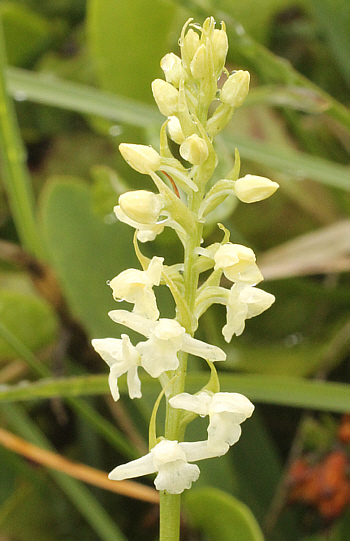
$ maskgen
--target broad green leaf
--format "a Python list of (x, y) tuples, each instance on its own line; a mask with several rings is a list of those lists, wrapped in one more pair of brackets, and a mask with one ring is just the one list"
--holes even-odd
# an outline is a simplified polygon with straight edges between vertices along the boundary
[(91, 172), (94, 182), (92, 186), (92, 195), (93, 209), (96, 214), (104, 218), (111, 215), (117, 198), (124, 192), (128, 190), (128, 186), (118, 173), (109, 167), (104, 165), (97, 165), (92, 168)]
[(24, 65), (31, 60), (51, 41), (53, 28), (51, 24), (41, 16), (14, 2), (2, 2), (0, 5), (0, 19), (3, 25), (6, 45), (7, 60), (9, 64), (19, 66)]
[(73, 315), (84, 325), (91, 337), (101, 337), (114, 336), (120, 331), (106, 314), (115, 307), (110, 288), (105, 284), (124, 269), (133, 266), (134, 260), (132, 244), (132, 230), (120, 222), (107, 225), (93, 213), (91, 192), (88, 186), (74, 178), (60, 178), (51, 179), (47, 185), (41, 201), (41, 211), (44, 233), (52, 262)]
[(209, 487), (211, 488), (193, 489), (184, 495), (184, 504), (192, 524), (206, 534), (211, 541), (263, 541), (263, 535), (257, 522), (248, 507), (232, 496), (222, 491)]
[[(27, 294), (12, 290), (0, 289), (0, 319), (5, 326), (27, 347), (32, 351), (36, 351), (48, 345), (55, 339), (58, 329), (58, 323), (56, 315), (48, 304), (40, 298), (31, 294)], [(17, 353), (0, 337), (0, 360), (17, 358)]]
[(113, 0), (89, 0), (87, 4), (87, 33), (89, 46), (100, 87), (105, 90), (146, 101), (150, 101), (152, 97), (150, 85), (153, 80), (161, 75), (159, 63), (162, 56), (168, 52), (168, 33), (171, 27), (176, 9), (170, 1), (150, 0), (129, 0), (125, 2)]
[[(222, 373), (220, 375), (221, 390), (227, 392), (239, 392), (245, 394), (254, 402), (268, 403), (280, 405), (343, 413), (350, 411), (350, 386), (346, 384), (330, 382), (323, 382), (294, 377), (237, 374), (233, 375)], [(82, 376), (54, 379), (47, 379), (32, 383), (13, 385), (2, 385), (0, 391), (0, 402), (21, 400), (46, 399), (55, 396), (67, 397), (74, 396), (83, 396), (101, 394), (109, 394), (108, 379), (107, 374), (102, 375)], [(196, 393), (208, 382), (208, 375), (203, 372), (190, 372), (187, 376), (186, 387), (188, 392)], [(141, 373), (142, 390), (146, 391), (150, 390), (159, 392), (159, 382)], [(127, 393), (126, 378), (122, 377), (117, 381), (121, 393)]]

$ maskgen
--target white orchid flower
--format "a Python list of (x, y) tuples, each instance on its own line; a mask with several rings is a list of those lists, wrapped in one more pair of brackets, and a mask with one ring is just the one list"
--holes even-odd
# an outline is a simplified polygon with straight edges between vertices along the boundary
[(124, 300), (134, 304), (133, 312), (154, 320), (158, 319), (159, 313), (156, 302), (156, 298), (153, 289), (153, 285), (159, 285), (162, 271), (164, 258), (154, 256), (152, 259), (146, 271), (134, 269), (127, 269), (111, 280), (109, 284), (113, 292), (113, 296), (115, 300)]
[(118, 466), (109, 473), (109, 479), (114, 480), (124, 480), (154, 473), (158, 473), (154, 482), (157, 489), (173, 494), (180, 494), (186, 489), (191, 488), (192, 483), (198, 479), (200, 472), (198, 466), (188, 463), (214, 457), (219, 455), (208, 448), (206, 441), (192, 442), (183, 442), (179, 443), (176, 441), (163, 439), (146, 455), (140, 458), (125, 464)]
[(102, 339), (96, 339), (92, 340), (92, 344), (95, 350), (110, 367), (109, 381), (109, 385), (113, 399), (116, 401), (120, 398), (117, 381), (122, 374), (127, 373), (127, 382), (130, 398), (139, 398), (142, 396), (141, 391), (141, 383), (138, 376), (137, 370), (141, 363), (140, 355), (132, 344), (128, 336), (123, 334), (121, 339), (108, 338)]
[(108, 313), (112, 320), (120, 324), (124, 325), (148, 338), (146, 342), (141, 342), (135, 347), (141, 356), (141, 366), (153, 377), (158, 377), (164, 372), (170, 370), (175, 370), (179, 364), (177, 353), (183, 351), (213, 361), (222, 361), (226, 359), (225, 353), (219, 348), (196, 339), (190, 336), (180, 324), (175, 320), (163, 318), (158, 321), (153, 321), (133, 313), (123, 310), (115, 310)]
[(270, 307), (275, 300), (274, 295), (252, 286), (247, 286), (236, 282), (232, 287), (229, 294), (227, 304), (227, 321), (222, 330), (223, 335), (226, 341), (229, 343), (233, 335), (239, 336), (243, 333), (245, 326), (245, 320), (246, 320), (259, 315)]
[(229, 393), (221, 392), (213, 394), (207, 391), (202, 391), (195, 395), (191, 395), (187, 393), (182, 393), (171, 398), (169, 402), (172, 407), (194, 412), (203, 417), (209, 415), (208, 438), (208, 447), (211, 451), (223, 454), (227, 452), (228, 448), (239, 440), (241, 433), (241, 429), (240, 424), (253, 414), (254, 406), (244, 395), (237, 393)]
[(181, 234), (185, 234), (184, 229), (174, 220), (169, 217), (160, 218), (157, 222), (151, 223), (153, 224), (137, 222), (126, 215), (120, 205), (114, 207), (114, 212), (117, 217), (120, 221), (129, 225), (137, 230), (137, 238), (140, 242), (144, 243), (155, 239), (157, 235), (161, 234), (166, 226), (170, 227), (177, 231)]
[(166, 219), (162, 220), (158, 223), (150, 224), (146, 224), (132, 220), (129, 216), (128, 217), (119, 205), (114, 207), (114, 212), (118, 219), (120, 221), (137, 229), (137, 237), (140, 242), (146, 242), (154, 240), (156, 236), (162, 233), (166, 224), (170, 220)]
[(228, 242), (227, 244), (221, 245), (214, 255), (215, 266), (214, 267), (215, 270), (222, 269), (226, 277), (233, 282), (243, 282), (250, 285), (255, 285), (264, 279), (256, 263), (256, 258), (253, 250), (245, 246)]

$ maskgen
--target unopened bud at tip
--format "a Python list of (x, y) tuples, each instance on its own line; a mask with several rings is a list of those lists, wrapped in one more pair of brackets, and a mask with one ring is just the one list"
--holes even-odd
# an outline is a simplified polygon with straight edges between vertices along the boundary
[(276, 183), (267, 178), (259, 176), (249, 174), (244, 177), (239, 179), (235, 182), (234, 191), (236, 195), (242, 202), (249, 203), (257, 202), (265, 199), (272, 195), (278, 188), (280, 186)]

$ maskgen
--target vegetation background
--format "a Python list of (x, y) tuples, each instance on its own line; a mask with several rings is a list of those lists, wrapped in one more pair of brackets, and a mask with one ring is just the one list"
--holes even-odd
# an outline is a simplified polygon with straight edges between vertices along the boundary
[[(263, 287), (277, 297), (271, 310), (248, 323), (244, 334), (225, 347), (229, 358), (221, 369), (222, 390), (243, 392), (257, 405), (255, 415), (244, 427), (242, 439), (225, 457), (201, 463), (201, 476), (195, 487), (184, 495), (183, 540), (251, 541), (264, 539), (275, 541), (347, 541), (350, 532), (349, 427), (350, 397), (349, 373), (350, 327), (350, 177), (349, 160), (350, 138), (350, 3), (344, 0), (55, 0), (0, 1), (0, 70), (0, 149), (1, 155), (0, 216), (0, 487), (0, 541), (156, 540), (158, 514), (155, 492), (131, 485), (129, 498), (77, 480), (74, 476), (96, 483), (118, 463), (145, 453), (149, 415), (160, 388), (147, 378), (143, 379), (143, 400), (111, 402), (108, 397), (107, 368), (89, 347), (91, 338), (119, 336), (120, 330), (106, 316), (115, 306), (105, 282), (135, 263), (131, 230), (113, 219), (112, 209), (125, 189), (152, 188), (151, 181), (128, 168), (117, 151), (120, 142), (153, 144), (157, 148), (157, 135), (162, 119), (153, 102), (149, 83), (161, 74), (159, 61), (166, 52), (176, 52), (180, 29), (189, 16), (200, 22), (210, 15), (226, 22), (229, 39), (228, 69), (249, 69), (253, 84), (248, 98), (218, 142), (221, 178), (231, 167), (236, 146), (242, 158), (242, 171), (270, 177), (282, 186), (272, 198), (252, 206), (229, 200), (206, 228), (206, 242), (215, 242), (221, 235), (215, 225), (220, 220), (231, 231), (231, 240), (254, 248), (265, 279)], [(182, 259), (175, 237), (167, 232), (144, 248), (148, 254), (161, 253), (170, 264)], [(221, 346), (224, 312), (219, 308), (206, 314), (199, 336)], [(189, 375), (189, 390), (197, 391), (206, 379), (199, 363)], [(191, 438), (206, 437), (201, 422), (193, 424)], [(164, 313), (171, 313), (166, 295), (159, 300)], [(152, 479), (141, 480), (152, 488)]]

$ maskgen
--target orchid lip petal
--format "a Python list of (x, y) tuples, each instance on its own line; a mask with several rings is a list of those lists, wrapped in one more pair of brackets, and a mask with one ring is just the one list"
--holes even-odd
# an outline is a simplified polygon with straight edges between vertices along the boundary
[(115, 468), (109, 473), (108, 478), (112, 480), (121, 480), (128, 479), (150, 474), (156, 472), (156, 469), (153, 463), (153, 458), (151, 453), (149, 453), (141, 457), (125, 464), (120, 465)]
[(190, 442), (182, 442), (179, 444), (185, 452), (187, 460), (190, 462), (196, 462), (202, 460), (216, 457), (221, 456), (226, 453), (229, 449), (229, 445), (224, 443), (220, 449), (215, 451), (208, 446), (208, 442), (206, 441)]

